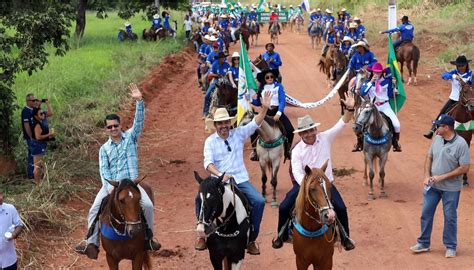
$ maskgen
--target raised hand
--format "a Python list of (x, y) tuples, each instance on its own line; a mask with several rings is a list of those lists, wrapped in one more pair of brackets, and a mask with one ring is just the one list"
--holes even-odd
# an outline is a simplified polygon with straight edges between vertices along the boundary
[(135, 83), (130, 83), (128, 87), (131, 92), (131, 95), (133, 99), (138, 100), (142, 100), (142, 94), (138, 87)]
[(353, 91), (347, 91), (345, 94), (345, 100), (341, 99), (341, 102), (343, 102), (347, 109), (351, 110), (354, 109), (355, 102), (354, 93), (351, 92)]
[(267, 110), (270, 106), (272, 95), (273, 94), (269, 91), (266, 91), (266, 92), (262, 94), (261, 101), (262, 107), (267, 108)]

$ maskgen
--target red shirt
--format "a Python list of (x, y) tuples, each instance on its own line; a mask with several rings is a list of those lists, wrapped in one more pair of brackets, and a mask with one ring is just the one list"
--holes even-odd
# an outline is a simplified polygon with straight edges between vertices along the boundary
[(278, 17), (279, 17), (277, 13), (272, 13), (270, 16), (270, 21), (278, 21)]

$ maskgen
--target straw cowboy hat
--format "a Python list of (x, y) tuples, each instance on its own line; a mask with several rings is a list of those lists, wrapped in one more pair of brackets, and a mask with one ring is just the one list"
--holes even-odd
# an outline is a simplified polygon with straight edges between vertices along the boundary
[(456, 59), (455, 61), (451, 61), (449, 62), (453, 65), (460, 66), (466, 65), (470, 62), (472, 61), (470, 60), (468, 60), (465, 55), (459, 55)]
[(226, 108), (218, 108), (215, 112), (213, 118), (208, 120), (210, 122), (215, 122), (231, 120), (231, 124), (233, 124), (235, 122), (236, 118), (235, 116), (233, 117), (230, 116)]
[(127, 27), (131, 25), (130, 22), (128, 22), (128, 21), (124, 23), (124, 26)]
[(353, 22), (352, 22), (349, 24), (349, 28), (357, 28), (357, 24)]
[(327, 9), (325, 11), (326, 13), (330, 13), (331, 15), (332, 11), (328, 9)]
[(300, 117), (297, 120), (298, 124), (296, 129), (295, 129), (293, 133), (297, 133), (305, 131), (319, 126), (321, 124), (319, 123), (315, 123), (312, 118), (308, 115), (304, 115), (306, 116)]
[(315, 9), (311, 9), (313, 10), (309, 13), (311, 14), (316, 13), (316, 10)]
[(362, 20), (358, 17), (356, 17), (355, 16), (354, 21), (360, 21)]
[(233, 58), (240, 58), (239, 52), (233, 52), (232, 56), (230, 57)]
[(343, 42), (349, 41), (351, 44), (354, 44), (354, 40), (348, 36), (345, 36), (342, 41)]
[(359, 42), (352, 46), (355, 48), (357, 47), (362, 46), (368, 50), (369, 50), (369, 46), (363, 41), (359, 41)]
[(347, 11), (346, 8), (343, 8), (339, 11), (343, 12)]
[(321, 12), (321, 8), (317, 8), (318, 13), (320, 10)]
[(153, 19), (159, 19), (160, 17), (160, 15), (158, 14), (154, 14), (153, 17)]
[(216, 42), (218, 39), (215, 37), (211, 35), (212, 36), (209, 36), (208, 40), (212, 42)]

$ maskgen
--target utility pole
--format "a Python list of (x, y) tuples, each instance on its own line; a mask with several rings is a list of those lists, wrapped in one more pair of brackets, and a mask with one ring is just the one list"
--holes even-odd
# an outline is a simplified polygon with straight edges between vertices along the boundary
[(158, 10), (158, 14), (160, 14), (160, 0), (155, 0), (154, 3), (155, 1), (155, 6), (156, 6)]
[(396, 0), (388, 0), (388, 29), (392, 29), (396, 27), (397, 25), (397, 11)]

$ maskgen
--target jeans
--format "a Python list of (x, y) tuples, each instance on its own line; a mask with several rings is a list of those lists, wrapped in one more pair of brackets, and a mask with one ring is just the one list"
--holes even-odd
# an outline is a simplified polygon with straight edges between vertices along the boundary
[[(154, 224), (154, 211), (153, 204), (147, 193), (145, 191), (139, 184), (138, 186), (141, 196), (140, 205), (143, 211), (146, 221), (147, 225), (153, 234), (154, 228), (153, 230)], [(88, 230), (91, 227), (99, 212), (102, 201), (108, 194), (107, 188), (103, 186), (99, 191), (89, 211), (88, 218)], [(93, 233), (87, 240), (87, 243), (89, 244), (92, 243), (99, 247), (99, 236), (100, 222), (96, 222)]]
[(216, 86), (217, 80), (215, 79), (213, 80), (212, 80), (207, 90), (205, 95), (204, 102), (203, 113), (205, 117), (209, 112), (209, 109), (211, 101), (212, 95)]
[(33, 179), (34, 177), (33, 172), (34, 168), (34, 164), (33, 157), (31, 149), (31, 140), (25, 140), (26, 142), (28, 151), (27, 156), (27, 173), (28, 179)]
[(17, 270), (17, 262), (13, 263), (15, 264), (9, 266), (5, 268), (0, 268), (0, 270)]
[(444, 191), (431, 187), (428, 191), (424, 191), (423, 204), (421, 218), (421, 233), (417, 241), (420, 244), (425, 247), (430, 247), (430, 239), (433, 225), (433, 221), (436, 208), (441, 199), (443, 204), (444, 219), (443, 238), (443, 242), (446, 248), (456, 250), (457, 242), (457, 209), (460, 196), (460, 191), (451, 192), (449, 191)]
[[(261, 194), (257, 191), (249, 181), (247, 181), (236, 185), (241, 192), (245, 195), (250, 204), (251, 208), (250, 219), (251, 225), (251, 229), (249, 237), (249, 242), (254, 242), (257, 238), (259, 233), (261, 221), (262, 220), (265, 203), (265, 201)], [(196, 216), (198, 219), (201, 208), (201, 199), (198, 193), (195, 199), (195, 208)]]

